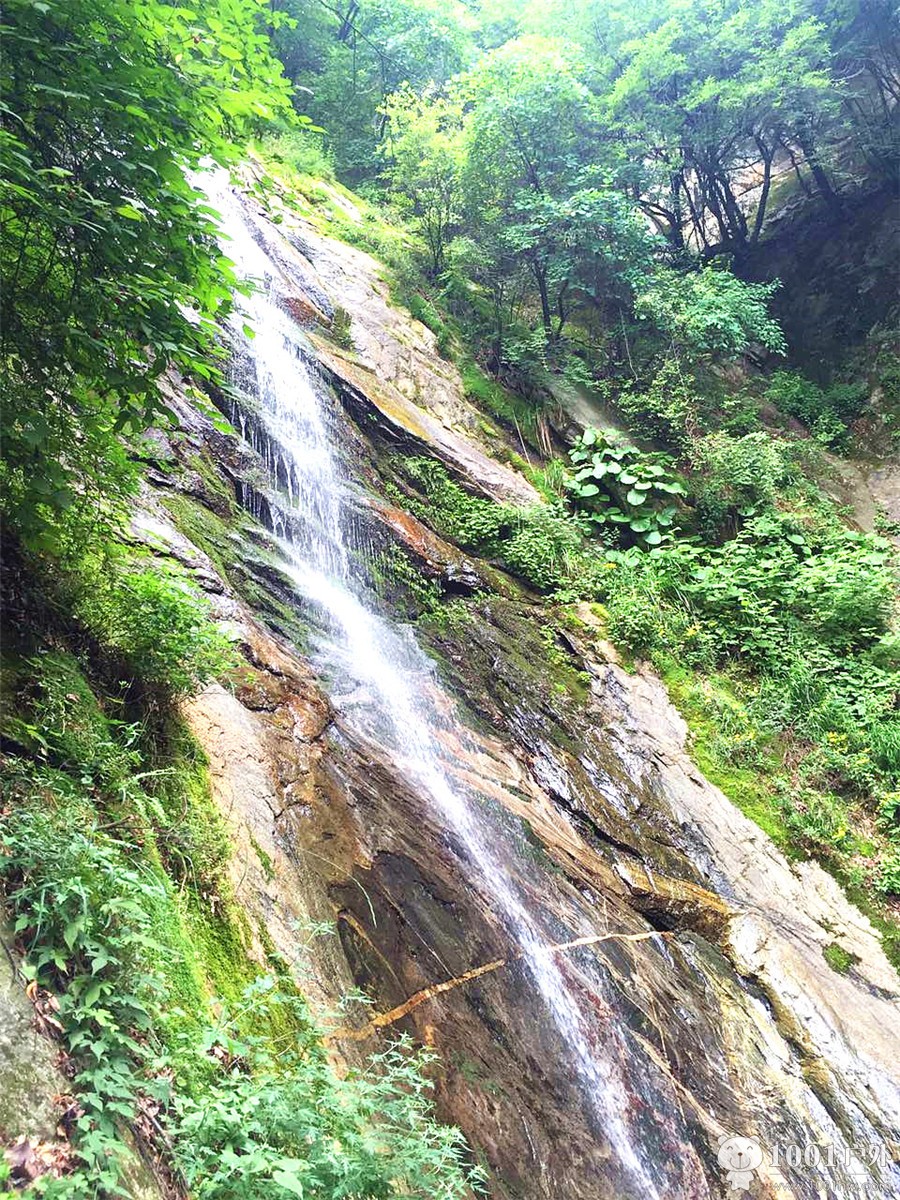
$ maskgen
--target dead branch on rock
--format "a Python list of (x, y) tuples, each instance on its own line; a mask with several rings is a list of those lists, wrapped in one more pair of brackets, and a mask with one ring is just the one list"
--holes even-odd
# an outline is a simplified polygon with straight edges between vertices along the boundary
[[(525, 957), (522, 952), (510, 957), (493, 960), (474, 968), (455, 977), (430, 986), (415, 993), (400, 1005), (370, 1018), (366, 1025), (358, 1029), (341, 1028), (333, 1031), (327, 1036), (326, 1041), (342, 1039), (357, 1041), (365, 1039), (379, 1030), (395, 1023), (426, 1002), (482, 976), (498, 970)], [(537, 953), (546, 955), (598, 944), (609, 941), (635, 942), (672, 935), (666, 932), (650, 931), (633, 934), (616, 933), (588, 936), (544, 947)]]

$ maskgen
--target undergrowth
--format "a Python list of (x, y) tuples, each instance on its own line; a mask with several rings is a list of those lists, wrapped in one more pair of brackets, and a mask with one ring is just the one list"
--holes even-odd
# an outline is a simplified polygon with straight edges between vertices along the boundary
[(229, 838), (212, 800), (204, 755), (178, 714), (175, 698), (199, 687), (225, 662), (208, 616), (189, 591), (143, 569), (141, 584), (109, 582), (84, 600), (74, 621), (63, 606), (78, 590), (75, 579), (37, 583), (11, 554), (19, 583), (11, 585), (7, 617), (29, 596), (46, 601), (4, 639), (3, 779), (0, 788), (0, 885), (23, 957), (22, 970), (60, 1030), (70, 1088), (68, 1154), (32, 1186), (51, 1200), (92, 1200), (131, 1194), (146, 1171), (136, 1152), (147, 1145), (169, 1185), (204, 1200), (365, 1197), (464, 1197), (480, 1184), (459, 1132), (434, 1121), (426, 1074), (431, 1058), (401, 1041), (340, 1078), (326, 1060), (320, 1027), (280, 959), (261, 966), (252, 953), (253, 938), (228, 882)]

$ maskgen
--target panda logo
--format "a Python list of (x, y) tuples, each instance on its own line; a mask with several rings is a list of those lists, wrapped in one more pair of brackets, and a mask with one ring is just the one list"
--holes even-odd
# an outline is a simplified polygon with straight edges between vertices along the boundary
[(756, 1139), (739, 1135), (723, 1134), (718, 1140), (717, 1162), (727, 1173), (726, 1177), (732, 1190), (741, 1191), (749, 1188), (755, 1171), (762, 1164), (764, 1156), (761, 1147)]

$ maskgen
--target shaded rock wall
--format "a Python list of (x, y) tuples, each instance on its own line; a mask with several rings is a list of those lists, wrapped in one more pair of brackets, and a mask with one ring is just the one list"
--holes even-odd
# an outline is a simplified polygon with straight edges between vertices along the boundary
[(784, 328), (793, 360), (812, 376), (826, 382), (832, 369), (842, 363), (850, 351), (861, 344), (872, 327), (897, 307), (897, 283), (900, 276), (900, 199), (891, 189), (845, 196), (843, 214), (836, 217), (820, 206), (798, 202), (797, 211), (787, 206), (764, 239), (741, 265), (741, 275), (754, 280), (780, 279), (783, 286), (773, 299), (773, 310)]

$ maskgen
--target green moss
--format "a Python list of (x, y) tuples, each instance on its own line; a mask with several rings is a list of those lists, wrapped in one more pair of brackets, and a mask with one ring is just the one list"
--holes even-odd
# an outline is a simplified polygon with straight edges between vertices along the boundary
[(376, 588), (383, 597), (389, 600), (399, 597), (406, 603), (411, 615), (418, 616), (436, 611), (441, 605), (441, 588), (436, 581), (427, 577), (404, 549), (393, 543), (388, 543), (378, 554), (372, 564), (373, 580)]
[(273, 862), (270, 855), (265, 851), (251, 834), (250, 839), (251, 845), (258, 858), (263, 869), (264, 875), (267, 882), (271, 882), (275, 877), (275, 872)]
[(227, 580), (229, 572), (229, 564), (233, 561), (234, 553), (233, 527), (200, 501), (181, 493), (171, 493), (163, 496), (163, 503), (178, 530), (209, 557), (220, 574)]
[[(232, 488), (223, 477), (215, 461), (206, 450), (190, 456), (188, 465), (201, 479), (208, 500), (213, 500), (218, 510), (224, 515), (233, 517), (240, 511)], [(237, 437), (237, 433), (221, 415), (218, 409), (212, 409), (217, 419), (217, 429), (221, 424), (226, 427), (219, 432), (228, 432)]]
[(839, 974), (848, 974), (854, 963), (858, 961), (857, 957), (843, 948), (838, 943), (832, 942), (823, 949), (823, 956), (830, 967)]
[(763, 752), (761, 765), (743, 766), (722, 754), (722, 724), (710, 702), (710, 692), (715, 689), (724, 702), (737, 704), (724, 678), (716, 675), (696, 676), (687, 668), (670, 660), (658, 663), (670, 697), (686, 721), (691, 732), (691, 755), (706, 777), (716, 786), (747, 816), (763, 829), (787, 856), (794, 859), (805, 856), (793, 840), (772, 787), (772, 777), (780, 765), (775, 754)]
[[(740, 716), (731, 728), (721, 714), (721, 706), (738, 712), (742, 707), (734, 693), (733, 682), (720, 672), (695, 673), (671, 659), (661, 658), (656, 662), (672, 700), (687, 722), (691, 733), (691, 755), (706, 777), (767, 834), (790, 860), (814, 857), (839, 881), (850, 899), (880, 931), (885, 955), (900, 970), (900, 923), (864, 882), (854, 858), (871, 854), (871, 845), (852, 835), (850, 812), (840, 799), (815, 791), (808, 796), (809, 810), (799, 815), (789, 799), (795, 789), (790, 763), (795, 748), (787, 738), (755, 746), (750, 764), (739, 761), (748, 740)], [(826, 832), (837, 822), (834, 846), (810, 843), (810, 830), (826, 821)]]
[(441, 535), (465, 549), (499, 562), (511, 573), (532, 587), (544, 592), (563, 587), (576, 575), (582, 587), (589, 588), (594, 559), (584, 547), (582, 533), (576, 521), (561, 509), (539, 504), (529, 507), (502, 504), (470, 493), (452, 478), (441, 464), (426, 458), (395, 458), (392, 464), (395, 473), (411, 487), (400, 499), (406, 508)]
[(231, 896), (227, 894), (211, 903), (195, 895), (187, 897), (184, 913), (187, 929), (210, 994), (237, 1004), (247, 985), (260, 974), (260, 967), (249, 958), (252, 940), (246, 918)]
[[(540, 408), (488, 376), (473, 359), (464, 359), (458, 364), (466, 397), (486, 414), (495, 418), (527, 440), (536, 448), (537, 423)], [(523, 460), (519, 460), (523, 467), (527, 467)]]

